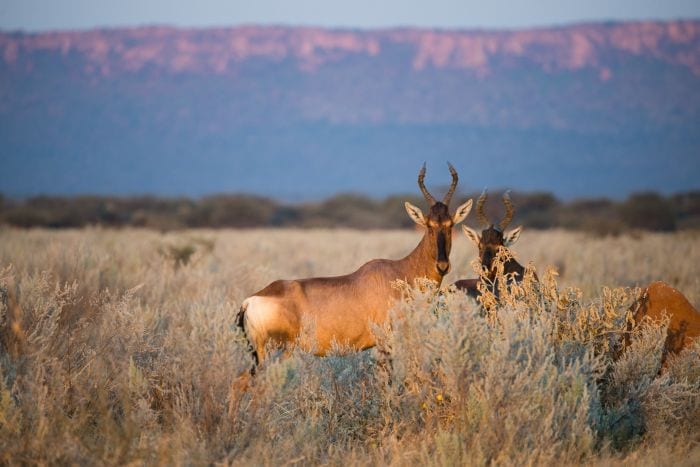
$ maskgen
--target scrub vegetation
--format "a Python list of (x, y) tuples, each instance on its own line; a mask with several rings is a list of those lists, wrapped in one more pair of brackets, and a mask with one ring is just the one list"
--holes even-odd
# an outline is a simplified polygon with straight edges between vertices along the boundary
[(380, 344), (376, 350), (348, 354), (340, 343), (336, 353), (323, 359), (296, 349), (289, 358), (269, 358), (251, 381), (246, 377), (251, 362), (246, 342), (234, 320), (242, 299), (276, 279), (347, 273), (375, 257), (400, 258), (417, 244), (420, 233), (409, 231), (300, 230), (188, 230), (166, 233), (140, 229), (24, 230), (4, 228), (0, 233), (0, 464), (378, 465), (562, 465), (699, 465), (700, 455), (700, 343), (661, 364), (666, 323), (638, 322), (625, 345), (630, 307), (643, 285), (661, 279), (681, 290), (696, 307), (700, 302), (700, 237), (696, 231), (607, 236), (559, 231), (525, 231), (514, 250), (519, 261), (537, 272), (538, 282), (529, 273), (521, 285), (496, 297), (484, 296), (485, 307), (447, 286), (459, 278), (474, 277), (475, 248), (461, 235), (455, 234), (451, 272), (444, 281), (441, 295), (434, 283), (397, 284), (405, 298), (395, 304), (391, 322), (375, 328)]

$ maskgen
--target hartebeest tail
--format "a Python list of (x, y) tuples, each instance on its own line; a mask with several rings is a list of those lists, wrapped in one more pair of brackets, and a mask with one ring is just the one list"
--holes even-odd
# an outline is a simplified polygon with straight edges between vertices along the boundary
[[(454, 215), (450, 214), (448, 206), (458, 183), (458, 174), (450, 164), (452, 184), (442, 201), (436, 201), (424, 186), (425, 164), (418, 175), (418, 185), (430, 207), (427, 216), (417, 207), (407, 202), (405, 208), (414, 222), (426, 230), (416, 249), (401, 260), (378, 259), (370, 261), (351, 274), (340, 276), (276, 281), (243, 301), (238, 320), (252, 347), (255, 363), (264, 360), (266, 345), (270, 342), (285, 345), (299, 339), (302, 346), (313, 350), (318, 355), (324, 355), (334, 342), (360, 350), (375, 346), (375, 338), (371, 330), (373, 323), (383, 323), (394, 300), (400, 295), (392, 286), (392, 282), (399, 280), (413, 282), (415, 278), (426, 277), (439, 283), (450, 268), (449, 258), (453, 226), (466, 218), (472, 206), (471, 199), (458, 207)], [(302, 322), (310, 322), (310, 332), (302, 334)]]
[(247, 340), (249, 349), (253, 360), (253, 365), (251, 368), (251, 375), (255, 375), (255, 370), (259, 362), (259, 357), (256, 349), (252, 345), (251, 341), (246, 331), (245, 324), (245, 314), (247, 305), (244, 301), (237, 314), (236, 319), (236, 325), (241, 331), (245, 339)]
[[(477, 200), (476, 209), (477, 220), (485, 227), (480, 236), (475, 230), (463, 225), (462, 228), (465, 234), (478, 247), (480, 266), (486, 270), (486, 277), (489, 283), (482, 286), (493, 286), (495, 279), (496, 271), (493, 265), (493, 261), (496, 257), (500, 248), (507, 248), (517, 241), (522, 231), (522, 225), (506, 234), (504, 232), (512, 220), (514, 213), (514, 208), (508, 191), (503, 196), (503, 202), (505, 209), (505, 215), (497, 225), (490, 223), (484, 211), (484, 206), (488, 196), (485, 189)], [(518, 282), (523, 280), (525, 268), (521, 265), (511, 256), (504, 265), (504, 273)], [(480, 295), (479, 286), (481, 279), (464, 279), (456, 281), (453, 285), (459, 289), (464, 291), (469, 295), (476, 298)]]

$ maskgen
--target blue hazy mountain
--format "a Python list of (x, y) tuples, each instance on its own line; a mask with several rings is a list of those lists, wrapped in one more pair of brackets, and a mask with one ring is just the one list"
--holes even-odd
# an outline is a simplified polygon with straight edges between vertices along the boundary
[(13, 196), (77, 193), (195, 195), (223, 192), (249, 192), (293, 200), (323, 197), (338, 192), (356, 191), (378, 196), (414, 190), (418, 167), (427, 160), (429, 185), (448, 183), (447, 159), (459, 169), (463, 189), (470, 191), (486, 186), (551, 191), (560, 196), (622, 196), (631, 192), (650, 189), (668, 193), (700, 187), (700, 21), (583, 24), (557, 28), (508, 31), (454, 31), (418, 29), (354, 30), (256, 26), (221, 29), (185, 29), (154, 27), (26, 34), (19, 32), (0, 33), (0, 192)]

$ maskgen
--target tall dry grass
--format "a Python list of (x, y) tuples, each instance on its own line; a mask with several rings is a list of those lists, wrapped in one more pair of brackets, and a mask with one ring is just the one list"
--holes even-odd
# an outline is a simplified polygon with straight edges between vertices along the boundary
[[(700, 344), (669, 362), (667, 370), (659, 374), (664, 324), (646, 323), (635, 329), (629, 348), (619, 356), (635, 286), (660, 278), (676, 286), (698, 306), (700, 238), (693, 234), (644, 234), (635, 237), (599, 238), (561, 232), (526, 232), (514, 250), (523, 264), (531, 260), (540, 279), (505, 292), (488, 312), (462, 294), (449, 290), (440, 295), (431, 283), (403, 284), (405, 299), (396, 305), (391, 323), (376, 328), (382, 351), (316, 358), (296, 349), (288, 359), (268, 361), (247, 388), (242, 378), (251, 364), (244, 340), (234, 322), (240, 301), (275, 278), (347, 273), (372, 257), (402, 257), (418, 242), (416, 232), (297, 231), (291, 230), (203, 231), (162, 234), (150, 231), (89, 229), (80, 231), (2, 230), (0, 238), (0, 463), (156, 464), (432, 464), (696, 464), (700, 458)], [(447, 285), (458, 277), (473, 276), (469, 262), (476, 255), (465, 239), (456, 238)]]

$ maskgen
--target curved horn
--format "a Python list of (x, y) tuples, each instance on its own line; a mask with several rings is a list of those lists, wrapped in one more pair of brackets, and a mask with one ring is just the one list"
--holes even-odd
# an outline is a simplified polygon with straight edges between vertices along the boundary
[(428, 202), (431, 207), (436, 202), (432, 195), (429, 193), (424, 184), (424, 180), (426, 171), (426, 164), (424, 163), (419, 173), (418, 180), (418, 184), (425, 198)]
[(514, 214), (514, 210), (512, 202), (510, 196), (510, 189), (504, 193), (503, 198), (503, 203), (506, 209), (506, 212), (503, 218), (499, 224), (499, 228), (504, 231), (510, 223), (512, 219)]
[(448, 162), (448, 167), (450, 172), (452, 176), (452, 182), (450, 187), (448, 191), (445, 195), (443, 199), (443, 204), (450, 206), (449, 204), (457, 186), (458, 180), (458, 174), (452, 164)]
[(487, 217), (484, 212), (484, 206), (487, 199), (488, 194), (486, 189), (484, 189), (481, 194), (477, 201), (476, 206), (476, 215), (477, 219), (483, 226), (487, 227), (490, 225)]

